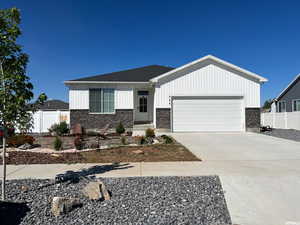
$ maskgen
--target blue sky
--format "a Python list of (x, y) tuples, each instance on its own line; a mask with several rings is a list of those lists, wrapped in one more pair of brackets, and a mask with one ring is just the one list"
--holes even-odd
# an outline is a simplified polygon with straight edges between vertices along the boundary
[(24, 51), (30, 55), (30, 62), (28, 66), (28, 73), (35, 87), (35, 93), (46, 92), (49, 98), (68, 100), (67, 90), (62, 81), (84, 76), (104, 73), (147, 65), (156, 64), (177, 67), (208, 54), (211, 54), (268, 78), (269, 82), (262, 86), (262, 100), (275, 97), (300, 71), (300, 1), (261, 1), (232, 1), (228, 0), (224, 1), (159, 1), (153, 0), (149, 1), (77, 0), (44, 1), (36, 0), (2, 0), (0, 4), (1, 9), (15, 6), (21, 9), (23, 34), (19, 41), (24, 47)]

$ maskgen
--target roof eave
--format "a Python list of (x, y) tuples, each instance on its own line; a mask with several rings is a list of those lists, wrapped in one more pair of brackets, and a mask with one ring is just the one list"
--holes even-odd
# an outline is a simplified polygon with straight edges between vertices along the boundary
[(66, 85), (73, 84), (146, 84), (150, 82), (148, 81), (143, 82), (139, 82), (123, 81), (64, 81), (65, 86)]

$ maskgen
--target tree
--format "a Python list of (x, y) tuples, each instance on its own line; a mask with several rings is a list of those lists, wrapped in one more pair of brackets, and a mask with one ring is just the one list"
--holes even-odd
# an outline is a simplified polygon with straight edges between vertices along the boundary
[(273, 100), (269, 99), (267, 100), (266, 100), (262, 108), (266, 110), (271, 109), (272, 101)]
[(16, 8), (12, 8), (8, 9), (0, 10), (0, 76), (1, 80), (0, 89), (0, 126), (4, 129), (2, 158), (3, 162), (2, 198), (5, 201), (6, 162), (5, 160), (6, 150), (6, 143), (7, 129), (12, 127), (24, 131), (31, 128), (32, 114), (35, 110), (37, 104), (43, 103), (47, 98), (45, 94), (41, 94), (36, 100), (35, 104), (28, 104), (33, 100), (34, 96), (32, 91), (33, 87), (28, 76), (26, 74), (26, 68), (28, 61), (28, 55), (22, 52), (22, 46), (16, 43), (17, 38), (21, 35), (21, 31), (19, 27), (20, 21), (20, 11)]

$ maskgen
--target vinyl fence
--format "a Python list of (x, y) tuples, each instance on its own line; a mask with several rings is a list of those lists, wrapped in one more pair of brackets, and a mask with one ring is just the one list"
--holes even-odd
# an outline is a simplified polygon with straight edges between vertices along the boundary
[(53, 124), (63, 122), (61, 121), (66, 121), (69, 125), (70, 119), (70, 112), (68, 111), (38, 111), (33, 115), (34, 123), (32, 131), (34, 133), (41, 133), (48, 132), (48, 130)]
[(261, 116), (261, 124), (265, 126), (269, 125), (270, 126), (273, 128), (290, 129), (295, 129), (300, 130), (300, 112), (285, 112), (281, 113), (272, 112), (268, 113), (262, 113)]

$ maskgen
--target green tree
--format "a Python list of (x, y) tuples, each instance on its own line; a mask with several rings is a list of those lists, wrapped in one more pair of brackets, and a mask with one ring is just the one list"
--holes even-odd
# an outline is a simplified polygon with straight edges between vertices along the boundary
[(263, 107), (262, 108), (266, 110), (271, 109), (272, 101), (273, 100), (269, 99), (265, 101)]
[(16, 8), (6, 9), (0, 10), (0, 76), (1, 80), (0, 89), (0, 126), (4, 129), (2, 158), (3, 162), (2, 200), (5, 200), (6, 163), (5, 161), (6, 147), (6, 138), (7, 128), (12, 127), (19, 129), (21, 131), (25, 131), (29, 129), (32, 124), (32, 114), (35, 110), (37, 104), (43, 103), (47, 98), (44, 93), (39, 96), (34, 104), (28, 104), (33, 100), (34, 96), (32, 91), (33, 86), (30, 82), (29, 78), (26, 74), (26, 68), (28, 61), (28, 55), (22, 52), (22, 46), (16, 43), (17, 39), (21, 34), (21, 31), (19, 27), (20, 23), (20, 11)]

